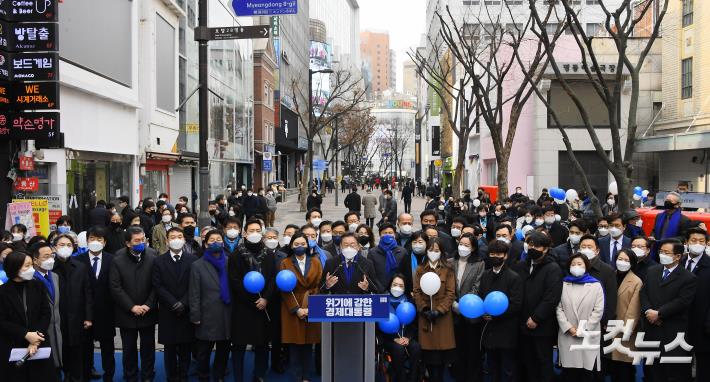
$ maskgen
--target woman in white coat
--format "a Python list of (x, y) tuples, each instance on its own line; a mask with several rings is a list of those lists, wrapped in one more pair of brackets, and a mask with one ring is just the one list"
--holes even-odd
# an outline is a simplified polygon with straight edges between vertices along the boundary
[[(604, 309), (604, 296), (603, 289), (599, 281), (589, 275), (588, 271), (591, 267), (589, 260), (581, 254), (577, 253), (569, 258), (569, 275), (563, 279), (563, 287), (561, 299), (556, 312), (559, 328), (558, 337), (559, 359), (562, 369), (562, 381), (586, 382), (594, 380), (594, 371), (600, 371), (600, 343), (601, 327), (600, 322)], [(576, 350), (571, 350), (572, 345), (583, 345), (583, 341), (585, 346)], [(581, 324), (582, 320), (586, 322), (582, 328)]]

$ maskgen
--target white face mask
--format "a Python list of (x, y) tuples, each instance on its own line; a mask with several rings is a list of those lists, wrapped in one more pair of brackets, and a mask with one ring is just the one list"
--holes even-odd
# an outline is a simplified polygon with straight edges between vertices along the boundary
[(698, 256), (704, 253), (705, 249), (705, 245), (699, 244), (692, 244), (688, 246), (689, 253), (693, 255)]
[(355, 233), (357, 229), (358, 225), (358, 223), (350, 223), (348, 227), (350, 232), (353, 233)]
[(607, 200), (607, 204), (611, 206), (614, 206), (615, 202), (615, 199), (611, 199), (611, 198)]
[(163, 223), (167, 223), (171, 222), (172, 218), (172, 216), (170, 215), (162, 215), (161, 219)]
[(18, 275), (22, 280), (29, 281), (33, 279), (35, 271), (32, 267), (31, 267), (26, 270), (20, 272)]
[(89, 250), (90, 251), (96, 253), (100, 252), (103, 250), (104, 246), (105, 245), (100, 242), (95, 240), (88, 243), (87, 246)]
[(427, 254), (429, 261), (433, 263), (438, 261), (440, 258), (441, 253), (439, 252), (428, 251)]
[(643, 220), (640, 219), (636, 221), (635, 225), (640, 228), (644, 227), (643, 226)]
[(266, 247), (270, 249), (274, 249), (278, 246), (278, 242), (279, 243), (277, 239), (266, 239), (264, 242)]
[(609, 230), (610, 235), (611, 233), (612, 238), (616, 238), (620, 237), (623, 233), (623, 231), (619, 228), (615, 227), (611, 227)]
[(405, 224), (400, 226), (400, 233), (404, 235), (409, 235), (411, 234), (413, 229), (412, 225), (408, 224)]
[(532, 223), (533, 219), (531, 216), (526, 216), (524, 220), (525, 220), (525, 222), (529, 224)]
[(393, 297), (398, 298), (404, 294), (404, 289), (397, 287), (393, 287), (390, 289), (390, 293), (391, 293)]
[(561, 221), (561, 215), (557, 214), (554, 217), (555, 221), (559, 221), (557, 222)]
[(13, 242), (17, 242), (23, 240), (24, 237), (23, 234), (19, 233), (12, 233), (12, 240)]
[(662, 265), (669, 265), (673, 263), (674, 261), (674, 260), (673, 256), (671, 256), (663, 254), (659, 254), (659, 260)]
[(631, 248), (631, 249), (639, 259), (640, 259), (646, 256), (646, 251), (640, 248)]
[(542, 219), (535, 219), (535, 224), (536, 226), (540, 226), (544, 224), (544, 220)]
[(529, 246), (527, 242), (525, 242), (524, 245), (524, 252), (526, 252), (527, 254), (529, 247)]
[(438, 209), (443, 211), (445, 207), (444, 205), (440, 205), (439, 204)]
[(313, 218), (311, 219), (311, 223), (314, 227), (318, 228), (322, 221), (322, 219), (318, 218)]
[(263, 237), (261, 232), (253, 232), (247, 235), (247, 241), (248, 241), (253, 244), (255, 244), (259, 243), (262, 239), (262, 237)]
[(621, 272), (626, 272), (630, 270), (631, 266), (630, 262), (622, 260), (617, 260), (616, 263), (616, 268)]
[(55, 262), (54, 258), (50, 258), (50, 259), (45, 260), (40, 264), (40, 268), (41, 268), (46, 271), (50, 271), (54, 268)]
[(168, 242), (169, 247), (174, 251), (178, 251), (182, 249), (184, 247), (185, 243), (186, 242), (182, 239), (173, 239)]
[(502, 212), (500, 211), (495, 211), (494, 214), (496, 217), (500, 217), (502, 214)]
[(582, 236), (580, 235), (574, 234), (570, 234), (569, 236), (569, 240), (572, 245), (576, 245), (579, 244), (580, 241)]
[(590, 248), (584, 248), (577, 251), (587, 257), (590, 261), (591, 260), (597, 256), (595, 251)]
[(571, 266), (570, 269), (570, 274), (575, 277), (580, 277), (584, 275), (586, 271), (584, 267), (582, 266)]
[(468, 247), (463, 245), (459, 245), (458, 248), (458, 252), (460, 256), (461, 257), (465, 258), (469, 256), (471, 254), (472, 250), (472, 249)]
[(226, 233), (226, 236), (231, 240), (233, 240), (237, 238), (239, 234), (239, 230), (235, 229), (228, 229)]
[(555, 222), (555, 218), (554, 216), (550, 217), (551, 216), (546, 216), (544, 219), (544, 223), (548, 225), (553, 224)]
[[(73, 252), (73, 248), (71, 247), (66, 246), (58, 248), (56, 252), (59, 257), (63, 259), (70, 257)], [(89, 248), (91, 251), (90, 247)]]
[(496, 238), (496, 239), (503, 242), (507, 244), (510, 244), (510, 239), (509, 239), (505, 237), (500, 237)]
[(600, 237), (603, 237), (609, 234), (609, 229), (607, 228), (598, 228), (598, 233)]
[(332, 240), (332, 234), (330, 233), (324, 233), (320, 235), (321, 238), (324, 243), (330, 243)]
[(462, 233), (460, 229), (456, 228), (452, 228), (451, 231), (451, 236), (455, 238), (459, 237), (461, 234)]
[(281, 240), (281, 245), (285, 247), (289, 246), (291, 239), (291, 237), (289, 236), (283, 236)]
[(425, 244), (413, 244), (412, 247), (413, 252), (416, 254), (420, 254), (424, 253), (425, 249), (426, 249)]
[(346, 260), (352, 260), (357, 255), (358, 251), (357, 249), (351, 247), (347, 247), (342, 249), (342, 253)]
[(231, 210), (228, 212), (229, 216), (234, 216), (237, 214), (232, 210)]

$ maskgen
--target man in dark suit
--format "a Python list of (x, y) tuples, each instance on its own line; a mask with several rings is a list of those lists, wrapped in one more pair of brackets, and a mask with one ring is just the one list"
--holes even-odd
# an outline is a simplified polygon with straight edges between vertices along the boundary
[(360, 212), (362, 207), (361, 204), (361, 196), (358, 194), (356, 185), (354, 185), (351, 192), (346, 197), (344, 201), (344, 206), (348, 208), (349, 211)]
[(113, 254), (103, 251), (106, 241), (106, 231), (99, 227), (92, 227), (87, 232), (88, 252), (76, 257), (79, 261), (89, 268), (90, 275), (89, 280), (93, 295), (92, 318), (92, 325), (88, 330), (84, 355), (84, 375), (87, 380), (91, 377), (100, 377), (93, 369), (94, 351), (93, 341), (97, 341), (100, 345), (104, 381), (112, 381), (115, 372), (114, 343), (115, 331), (114, 303), (110, 292), (109, 277)]
[(652, 235), (657, 241), (673, 238), (680, 240), (684, 238), (689, 227), (690, 223), (690, 219), (682, 214), (682, 200), (679, 193), (671, 192), (665, 197), (664, 204), (665, 211), (657, 215), (654, 221), (654, 227)]
[(422, 229), (428, 226), (436, 227), (438, 232), (437, 236), (441, 239), (443, 248), (442, 249), (443, 254), (449, 255), (452, 254), (457, 246), (456, 241), (447, 233), (442, 230), (437, 228), (437, 217), (438, 215), (436, 211), (432, 210), (425, 210), (420, 213), (420, 220)]
[(321, 290), (323, 293), (342, 294), (358, 294), (377, 293), (382, 290), (377, 281), (372, 263), (360, 254), (361, 247), (355, 235), (351, 233), (347, 233), (342, 236), (340, 245), (341, 255), (327, 260), (323, 271), (322, 286)]
[(183, 249), (185, 244), (184, 236), (181, 228), (170, 228), (167, 233), (169, 251), (156, 258), (153, 270), (152, 281), (159, 302), (158, 321), (159, 327), (158, 342), (165, 346), (164, 354), (166, 374), (168, 381), (187, 381), (190, 358), (190, 347), (194, 340), (194, 329), (189, 320), (188, 307), (188, 292), (191, 264), (198, 259), (195, 255), (184, 253)]
[(106, 208), (106, 202), (103, 200), (98, 200), (95, 207), (89, 213), (89, 227), (98, 226), (106, 228), (110, 226), (111, 218), (111, 211)]
[(567, 241), (568, 237), (568, 231), (560, 222), (556, 221), (555, 215), (556, 213), (554, 207), (548, 206), (543, 209), (543, 215), (544, 223), (543, 225), (549, 234), (552, 241), (553, 247), (559, 246)]
[[(514, 239), (512, 227), (508, 224), (500, 224), (494, 231), (494, 240), (499, 240), (509, 245), (509, 250), (506, 262), (509, 266), (512, 266), (518, 262), (524, 249), (524, 242)], [(490, 269), (492, 267), (487, 251), (483, 258), (486, 265), (486, 269)]]
[(569, 234), (567, 242), (553, 248), (551, 254), (555, 259), (562, 269), (567, 269), (567, 263), (572, 254), (576, 253), (579, 248), (579, 244), (580, 240), (583, 235), (589, 234), (586, 224), (583, 220), (577, 220), (570, 223), (568, 228)]
[[(59, 275), (62, 281), (60, 285), (60, 315), (61, 319), (63, 367), (65, 375), (65, 381), (79, 381), (83, 380), (85, 369), (83, 365), (85, 361), (85, 352), (87, 329), (91, 328), (93, 319), (93, 294), (90, 282), (90, 275), (89, 268), (77, 259), (70, 257), (71, 253), (57, 251), (55, 265), (53, 271)], [(59, 235), (54, 241), (55, 250), (58, 241), (65, 236)], [(62, 241), (66, 242), (66, 237)]]
[(624, 230), (624, 225), (621, 215), (614, 213), (607, 216), (607, 220), (609, 225), (609, 234), (603, 237), (598, 240), (600, 255), (603, 261), (609, 265), (614, 269), (616, 269), (616, 260), (619, 250), (626, 248), (630, 248), (631, 244), (631, 239), (623, 234)]
[(126, 247), (117, 252), (112, 265), (109, 276), (111, 293), (116, 307), (115, 311), (116, 323), (119, 328), (123, 347), (123, 373), (125, 381), (139, 381), (137, 342), (140, 334), (141, 369), (140, 374), (140, 380), (152, 380), (154, 373), (155, 351), (155, 325), (157, 321), (157, 303), (156, 292), (152, 284), (153, 268), (156, 255), (156, 251), (145, 244), (145, 232), (139, 227), (130, 227), (126, 230), (125, 237)]
[(687, 342), (692, 345), (695, 358), (696, 381), (710, 381), (710, 300), (708, 296), (710, 292), (710, 257), (704, 255), (708, 237), (706, 232), (699, 228), (690, 228), (687, 233), (688, 256), (681, 262), (681, 266), (695, 275), (697, 282), (697, 290), (689, 312), (689, 325), (686, 334)]
[[(660, 341), (659, 351), (661, 356), (683, 357), (691, 355), (680, 347), (666, 351), (663, 345), (671, 343), (680, 332), (687, 332), (689, 321), (688, 315), (697, 289), (697, 281), (695, 276), (685, 268), (679, 265), (684, 251), (684, 246), (680, 241), (672, 239), (660, 242), (659, 247), (659, 256), (661, 265), (649, 269), (640, 292), (641, 311), (643, 315), (641, 321), (642, 325), (640, 329), (645, 331), (645, 341)], [(691, 381), (691, 364), (660, 363), (657, 358), (652, 366), (645, 366), (644, 375), (650, 376), (652, 381)], [(689, 337), (685, 334), (686, 342)], [(652, 350), (647, 347), (646, 351)]]

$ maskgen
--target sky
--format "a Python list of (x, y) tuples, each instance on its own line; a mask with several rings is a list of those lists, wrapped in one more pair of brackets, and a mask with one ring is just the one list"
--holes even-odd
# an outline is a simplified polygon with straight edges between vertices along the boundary
[(388, 31), (390, 38), (390, 48), (397, 52), (397, 87), (400, 92), (403, 86), (402, 73), (402, 64), (407, 57), (407, 52), (411, 47), (415, 47), (419, 44), (421, 35), (425, 30), (426, 0), (358, 0), (360, 7), (360, 22), (361, 30)]

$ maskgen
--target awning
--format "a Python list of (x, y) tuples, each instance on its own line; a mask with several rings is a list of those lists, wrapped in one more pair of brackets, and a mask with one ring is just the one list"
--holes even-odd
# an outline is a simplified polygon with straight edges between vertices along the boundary
[(695, 132), (672, 134), (660, 136), (653, 136), (638, 139), (636, 143), (636, 152), (659, 152), (683, 150), (710, 149), (710, 131), (703, 131), (699, 132)]

